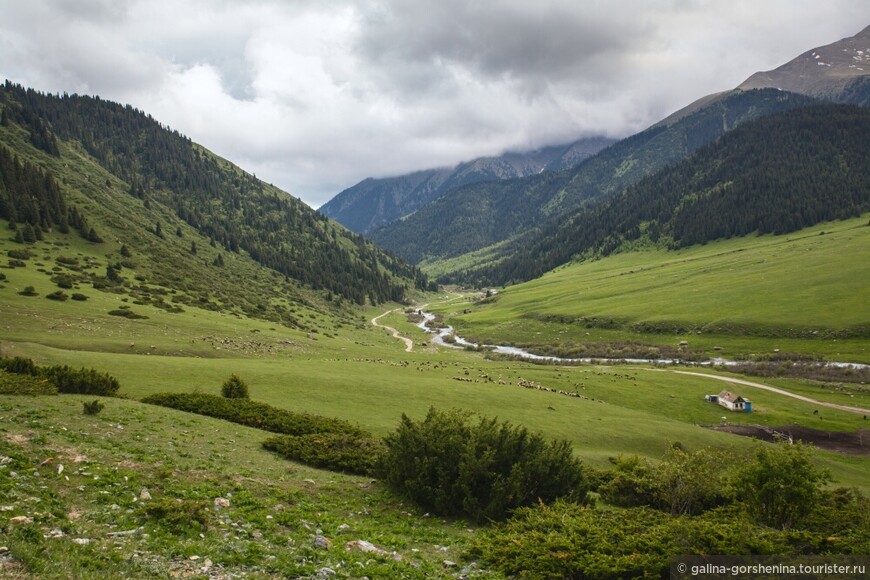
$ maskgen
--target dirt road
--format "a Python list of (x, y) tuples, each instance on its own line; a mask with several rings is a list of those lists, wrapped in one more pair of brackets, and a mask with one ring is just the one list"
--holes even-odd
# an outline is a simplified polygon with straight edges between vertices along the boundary
[(820, 401), (771, 386), (735, 378), (696, 372), (686, 371), (679, 371), (673, 370), (674, 373), (697, 376), (714, 379), (726, 382), (748, 386), (765, 390), (821, 406), (858, 414), (866, 415), (870, 415), (870, 410), (857, 407), (842, 405), (828, 402)]
[(378, 323), (379, 319), (393, 312), (400, 310), (402, 309), (398, 308), (395, 309), (386, 311), (380, 315), (371, 319), (371, 324), (377, 327), (386, 329), (387, 331), (391, 332), (392, 336), (402, 341), (406, 344), (405, 352), (413, 352), (413, 341), (406, 337), (401, 336), (398, 330), (392, 327)]

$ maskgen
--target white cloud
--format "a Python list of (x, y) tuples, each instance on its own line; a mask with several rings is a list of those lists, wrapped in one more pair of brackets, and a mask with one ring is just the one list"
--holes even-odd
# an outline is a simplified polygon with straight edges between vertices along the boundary
[(527, 1), (315, 0), (288, 3), (277, 0), (133, 0), (121, 3), (110, 0), (0, 0), (0, 75), (44, 91), (93, 93), (138, 107), (209, 148), (316, 206), (364, 177), (394, 174), (524, 147), (534, 147), (596, 133), (620, 136), (637, 131), (703, 95), (733, 87), (757, 70), (773, 68), (808, 49), (855, 33), (870, 21), (870, 7), (862, 0), (834, 0), (830, 2), (662, 0), (597, 3), (556, 0)]

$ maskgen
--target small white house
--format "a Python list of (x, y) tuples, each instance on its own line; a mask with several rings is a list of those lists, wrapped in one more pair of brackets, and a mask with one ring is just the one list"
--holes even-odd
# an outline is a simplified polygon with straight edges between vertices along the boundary
[(751, 412), (751, 401), (728, 391), (723, 390), (718, 394), (717, 399), (718, 404), (734, 412)]

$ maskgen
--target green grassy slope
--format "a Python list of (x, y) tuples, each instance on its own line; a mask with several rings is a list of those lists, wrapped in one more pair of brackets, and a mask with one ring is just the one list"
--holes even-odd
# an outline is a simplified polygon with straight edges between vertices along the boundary
[[(403, 344), (366, 322), (384, 310), (371, 308), (345, 324), (334, 324), (334, 319), (312, 311), (311, 324), (322, 329), (318, 333), (289, 329), (264, 321), (191, 307), (174, 314), (149, 305), (135, 305), (124, 295), (84, 292), (93, 296), (86, 302), (46, 300), (45, 294), (55, 288), (33, 262), (26, 267), (3, 271), (9, 278), (0, 289), (0, 349), (3, 355), (31, 356), (40, 362), (94, 367), (119, 377), (125, 395), (136, 398), (163, 391), (218, 393), (220, 384), (232, 373), (240, 374), (251, 386), (252, 397), (281, 407), (345, 419), (381, 435), (395, 428), (403, 412), (420, 419), (432, 405), (442, 408), (459, 407), (504, 419), (574, 442), (577, 454), (600, 468), (608, 465), (608, 458), (621, 453), (634, 453), (657, 459), (674, 440), (695, 449), (706, 445), (746, 447), (748, 440), (703, 429), (697, 425), (718, 423), (722, 410), (702, 402), (703, 393), (721, 391), (721, 384), (704, 378), (613, 367), (552, 367), (513, 362), (487, 361), (480, 354), (422, 346), (420, 331), (403, 322), (400, 312), (384, 318), (384, 323), (401, 329), (418, 342), (414, 352), (405, 354)], [(825, 410), (823, 419), (814, 414), (815, 406), (773, 395), (752, 393), (760, 411), (750, 416), (736, 415), (730, 420), (775, 425), (799, 423), (816, 428), (853, 431), (865, 425), (858, 415)], [(868, 462), (825, 454), (824, 462), (832, 466), (839, 481), (860, 485)], [(858, 400), (796, 381), (784, 381), (776, 384), (817, 398), (870, 406), (870, 395), (858, 393)], [(576, 390), (590, 398), (584, 400), (519, 388), (520, 378), (565, 391)], [(133, 320), (108, 315), (108, 311), (127, 306), (149, 318)], [(40, 296), (27, 297), (17, 294), (18, 288), (32, 284)]]
[[(504, 289), (492, 303), (476, 306), (474, 312), (451, 319), (461, 333), (491, 343), (506, 342), (541, 344), (589, 340), (636, 340), (674, 343), (686, 339), (713, 354), (713, 345), (728, 347), (718, 353), (726, 356), (779, 350), (822, 354), (832, 360), (870, 362), (868, 346), (870, 316), (867, 289), (870, 278), (870, 228), (865, 217), (820, 225), (790, 235), (750, 237), (717, 242), (675, 251), (656, 250), (627, 252), (600, 260), (567, 265), (533, 281)], [(548, 325), (546, 321), (564, 321), (569, 323)]]
[[(469, 534), (467, 523), (423, 517), (423, 513), (395, 498), (375, 481), (294, 465), (260, 448), (266, 433), (230, 423), (120, 399), (104, 400), (105, 408), (98, 416), (84, 416), (81, 404), (91, 398), (67, 395), (50, 397), (0, 396), (0, 415), (3, 419), (0, 453), (4, 461), (0, 474), (0, 523), (7, 552), (0, 559), (0, 576), (7, 578), (111, 578), (229, 577), (264, 578), (314, 577), (321, 568), (348, 569), (361, 576), (418, 578), (451, 577), (440, 569), (443, 559), (459, 560)], [(362, 539), (402, 556), (402, 561), (344, 549), (347, 542)], [(317, 534), (332, 541), (331, 550), (314, 547)], [(226, 507), (216, 506), (215, 499), (227, 500)]]

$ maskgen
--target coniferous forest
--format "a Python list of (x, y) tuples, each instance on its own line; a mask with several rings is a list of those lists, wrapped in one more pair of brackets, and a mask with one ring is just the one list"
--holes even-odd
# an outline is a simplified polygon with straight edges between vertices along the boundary
[[(89, 96), (45, 94), (7, 82), (0, 90), (4, 124), (15, 123), (29, 130), (31, 144), (51, 155), (59, 155), (57, 140), (76, 143), (114, 175), (129, 184), (129, 194), (142, 200), (160, 202), (175, 212), (178, 217), (230, 252), (245, 251), (256, 261), (317, 290), (325, 290), (359, 304), (401, 300), (410, 285), (425, 288), (429, 281), (415, 268), (386, 253), (358, 235), (342, 229), (301, 202), (226, 163), (194, 144), (191, 140), (136, 109)], [(14, 181), (43, 182), (41, 187), (8, 187), (0, 203), (5, 204), (4, 218), (46, 227), (53, 223), (63, 228), (62, 196), (48, 176), (21, 163), (21, 169), (12, 172)], [(4, 158), (3, 164), (11, 168), (14, 162)], [(14, 177), (23, 171), (28, 177)]]

